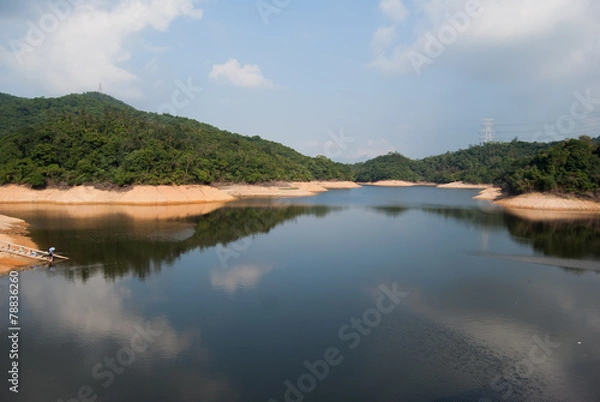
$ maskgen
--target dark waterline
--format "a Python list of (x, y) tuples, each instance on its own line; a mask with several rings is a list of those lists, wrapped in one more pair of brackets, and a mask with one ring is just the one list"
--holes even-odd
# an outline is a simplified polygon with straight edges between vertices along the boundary
[[(426, 188), (364, 188), (329, 192), (316, 197), (288, 200), (253, 200), (233, 203), (204, 215), (164, 219), (136, 219), (120, 212), (82, 219), (73, 209), (64, 213), (0, 206), (0, 212), (28, 220), (33, 238), (41, 247), (53, 245), (72, 258), (68, 263), (21, 273), (20, 394), (16, 397), (3, 387), (0, 400), (39, 401), (82, 400), (88, 390), (101, 401), (283, 401), (287, 400), (324, 401), (599, 401), (600, 347), (596, 345), (600, 330), (600, 218), (530, 221), (507, 214), (482, 201), (472, 201), (473, 191)], [(0, 311), (7, 312), (8, 278), (0, 278)], [(0, 345), (6, 352), (10, 347), (5, 337)]]

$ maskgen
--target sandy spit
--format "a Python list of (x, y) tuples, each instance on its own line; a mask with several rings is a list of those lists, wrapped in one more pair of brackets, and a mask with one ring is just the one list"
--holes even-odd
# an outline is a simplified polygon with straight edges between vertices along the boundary
[[(27, 223), (23, 220), (2, 215), (0, 215), (0, 240), (6, 242), (34, 248), (38, 248), (36, 244), (27, 236)], [(0, 252), (0, 275), (6, 274), (11, 270), (16, 268), (29, 266), (35, 263), (31, 260), (14, 254), (4, 252)]]
[(459, 181), (455, 182), (445, 184), (441, 184), (437, 185), (438, 188), (459, 189), (487, 189), (493, 187), (493, 185), (489, 184), (476, 184), (466, 183)]
[(494, 203), (508, 209), (527, 209), (553, 211), (575, 211), (600, 213), (600, 203), (591, 201), (584, 200), (572, 197), (560, 197), (555, 195), (542, 193), (529, 193), (513, 197), (495, 200)]
[(354, 182), (350, 181), (313, 181), (312, 184), (315, 184), (329, 190), (332, 189), (348, 189), (361, 188), (362, 186)]
[(293, 182), (291, 183), (280, 183), (268, 186), (260, 185), (250, 185), (238, 184), (219, 187), (220, 190), (233, 197), (238, 198), (277, 198), (313, 196), (319, 193), (328, 191), (327, 189), (314, 183), (298, 182)]
[(361, 184), (369, 186), (386, 187), (402, 187), (425, 186), (436, 186), (436, 183), (420, 182), (413, 182), (398, 180), (383, 180), (381, 181), (365, 183)]
[(492, 201), (498, 199), (502, 194), (502, 189), (498, 187), (488, 187), (490, 188), (486, 188), (479, 192), (479, 194), (473, 197), (473, 199), (484, 200), (488, 200)]
[(89, 186), (83, 186), (73, 187), (66, 190), (53, 189), (33, 190), (23, 186), (10, 185), (0, 187), (0, 203), (41, 203), (64, 204), (112, 204), (135, 205), (158, 205), (181, 204), (230, 201), (234, 198), (214, 187), (197, 185), (183, 186), (135, 186), (130, 190), (116, 191), (99, 190)]

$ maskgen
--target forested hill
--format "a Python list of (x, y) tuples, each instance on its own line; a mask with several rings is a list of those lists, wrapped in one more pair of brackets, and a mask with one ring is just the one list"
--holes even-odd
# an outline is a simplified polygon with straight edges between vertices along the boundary
[(597, 192), (600, 187), (600, 138), (563, 141), (555, 143), (532, 143), (517, 141), (485, 144), (418, 160), (412, 160), (398, 153), (390, 153), (356, 165), (337, 163), (322, 156), (308, 157), (278, 143), (228, 132), (187, 118), (143, 112), (104, 94), (93, 92), (54, 98), (22, 98), (0, 93), (0, 184), (27, 184), (37, 188), (52, 185), (100, 184), (121, 186), (135, 184), (207, 184), (217, 182), (258, 182), (304, 180), (352, 180), (368, 182), (382, 180), (424, 181), (442, 183), (457, 181), (502, 184), (506, 190), (516, 193), (538, 190), (587, 194)]
[(99, 92), (59, 97), (29, 99), (0, 94), (0, 184), (16, 183), (42, 187), (48, 185), (113, 184), (118, 186), (133, 184), (184, 184), (223, 181), (255, 183), (277, 180), (350, 180), (354, 177), (350, 166), (334, 162), (324, 157), (307, 157), (288, 147), (257, 137), (248, 137), (220, 130), (212, 126), (186, 118), (142, 112)]
[(56, 115), (71, 114), (77, 114), (84, 110), (88, 114), (100, 117), (107, 111), (118, 112), (116, 111), (132, 114), (143, 113), (124, 103), (107, 95), (96, 92), (92, 92), (84, 94), (73, 94), (58, 98), (38, 98), (28, 99), (0, 93), (0, 136), (10, 133), (22, 128), (42, 123)]
[(418, 160), (411, 160), (398, 153), (390, 153), (356, 165), (355, 169), (357, 181), (395, 180), (422, 181), (440, 183), (446, 183), (456, 181), (462, 181), (472, 183), (491, 183), (497, 180), (502, 175), (516, 167), (525, 165), (540, 151), (550, 148), (554, 144), (542, 143), (529, 143), (515, 140), (509, 143), (491, 143), (483, 145), (472, 146), (467, 149), (447, 153)]
[(411, 160), (397, 153), (392, 153), (355, 165), (355, 177), (360, 181), (373, 181), (393, 179), (442, 183), (461, 181), (472, 183), (493, 183), (502, 187), (508, 194), (520, 194), (534, 191), (578, 194), (600, 200), (600, 138), (582, 137), (553, 143), (528, 143), (515, 140), (509, 143), (491, 143), (418, 160)]

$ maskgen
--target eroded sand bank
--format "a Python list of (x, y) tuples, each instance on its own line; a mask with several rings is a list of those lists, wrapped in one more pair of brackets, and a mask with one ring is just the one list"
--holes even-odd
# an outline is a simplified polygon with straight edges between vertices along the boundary
[(479, 194), (473, 197), (474, 199), (483, 200), (488, 200), (492, 201), (498, 199), (502, 194), (502, 189), (498, 187), (488, 187), (490, 188), (486, 188), (479, 192)]
[(494, 201), (495, 204), (508, 208), (515, 209), (527, 209), (553, 211), (569, 211), (592, 212), (600, 212), (600, 203), (571, 197), (560, 197), (555, 195), (543, 193), (530, 193)]
[(436, 186), (436, 183), (422, 182), (412, 182), (400, 180), (383, 180), (381, 181), (365, 183), (361, 184), (369, 186), (386, 187), (403, 187), (426, 186)]
[(494, 186), (491, 184), (476, 184), (466, 183), (459, 181), (455, 182), (453, 182), (444, 184), (440, 184), (436, 186), (439, 188), (458, 189), (486, 189), (491, 188)]
[(129, 189), (117, 190), (100, 190), (90, 186), (79, 186), (66, 189), (54, 189), (34, 190), (23, 186), (10, 185), (0, 187), (0, 203), (42, 203), (65, 204), (112, 204), (135, 205), (158, 205), (181, 204), (232, 201), (232, 197), (226, 193), (214, 187), (197, 185), (183, 186), (135, 186)]
[[(12, 244), (16, 244), (27, 247), (38, 248), (36, 244), (27, 236), (27, 223), (23, 220), (3, 215), (0, 215), (0, 241)], [(0, 251), (0, 275), (5, 274), (12, 269), (31, 265), (35, 263), (35, 261), (10, 253)]]
[(238, 184), (219, 187), (220, 190), (236, 198), (277, 198), (313, 196), (319, 193), (325, 192), (331, 189), (347, 189), (360, 188), (361, 186), (353, 182), (347, 181), (314, 181), (312, 182), (287, 182), (277, 183), (270, 185), (250, 185)]

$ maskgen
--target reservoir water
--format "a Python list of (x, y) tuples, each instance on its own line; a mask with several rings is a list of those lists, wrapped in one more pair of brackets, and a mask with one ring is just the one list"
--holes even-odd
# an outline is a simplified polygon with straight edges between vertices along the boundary
[[(70, 261), (19, 273), (20, 292), (19, 395), (8, 392), (7, 378), (9, 341), (2, 336), (2, 401), (161, 401), (477, 401), (600, 401), (600, 217), (514, 215), (472, 198), (476, 191), (429, 188), (367, 188), (331, 191), (308, 199), (239, 201), (221, 206), (132, 207), (44, 207), (0, 205), (0, 213), (28, 220), (32, 238), (40, 247), (54, 246)], [(0, 278), (0, 313), (7, 317), (9, 277)], [(5, 334), (9, 323), (2, 318)]]

